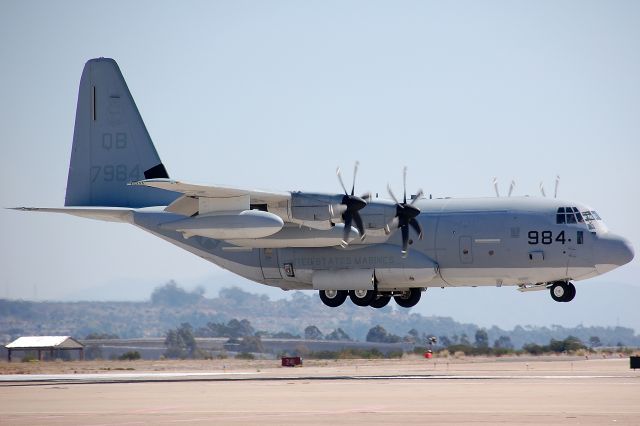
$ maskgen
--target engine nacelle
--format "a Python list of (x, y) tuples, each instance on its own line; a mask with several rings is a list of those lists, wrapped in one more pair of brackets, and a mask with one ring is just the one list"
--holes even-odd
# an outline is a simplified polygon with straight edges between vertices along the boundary
[(282, 229), (284, 225), (283, 220), (275, 214), (258, 210), (247, 210), (236, 213), (226, 212), (218, 214), (212, 214), (179, 220), (172, 222), (161, 224), (159, 228), (181, 232), (186, 239), (195, 235), (222, 240), (251, 238), (262, 238), (276, 233)]
[(342, 200), (342, 196), (338, 195), (333, 195), (306, 193), (297, 192), (291, 194), (291, 222), (310, 227), (316, 229), (327, 230), (332, 228), (334, 222), (342, 222), (341, 213), (331, 206), (339, 206)]

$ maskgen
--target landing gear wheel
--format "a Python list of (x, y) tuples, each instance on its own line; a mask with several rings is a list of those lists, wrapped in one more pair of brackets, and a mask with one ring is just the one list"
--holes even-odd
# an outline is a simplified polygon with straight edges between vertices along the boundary
[(392, 296), (388, 295), (378, 295), (378, 297), (371, 302), (370, 306), (377, 309), (385, 307), (390, 301)]
[(409, 308), (415, 306), (419, 301), (421, 297), (421, 288), (412, 288), (406, 291), (401, 294), (393, 297), (398, 305), (405, 308)]
[(575, 286), (571, 283), (563, 282), (555, 282), (550, 289), (550, 293), (552, 298), (557, 302), (567, 302), (572, 301), (576, 294)]
[(564, 302), (569, 302), (573, 300), (576, 294), (576, 289), (573, 283), (568, 283), (568, 291), (566, 297), (563, 301)]
[(378, 293), (374, 290), (349, 290), (349, 296), (351, 300), (355, 305), (360, 306), (369, 306), (372, 301), (376, 299)]
[(347, 297), (348, 293), (346, 290), (320, 290), (319, 293), (320, 298), (325, 305), (331, 307), (337, 307), (343, 304)]

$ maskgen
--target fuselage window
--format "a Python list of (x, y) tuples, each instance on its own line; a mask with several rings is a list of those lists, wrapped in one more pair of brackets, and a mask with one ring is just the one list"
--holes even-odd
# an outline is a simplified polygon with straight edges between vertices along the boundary
[(583, 244), (583, 231), (577, 231), (577, 244)]

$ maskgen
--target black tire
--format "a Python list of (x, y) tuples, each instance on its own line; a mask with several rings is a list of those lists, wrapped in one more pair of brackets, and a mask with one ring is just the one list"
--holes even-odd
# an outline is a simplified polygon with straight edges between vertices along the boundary
[(551, 296), (554, 301), (559, 302), (564, 302), (567, 297), (570, 293), (569, 286), (564, 282), (556, 282), (551, 286), (550, 291)]
[(343, 304), (347, 297), (348, 293), (346, 290), (320, 290), (319, 293), (320, 298), (325, 305), (331, 307), (337, 307)]
[(388, 295), (378, 295), (378, 297), (371, 302), (369, 306), (378, 309), (385, 307), (390, 301), (392, 296)]
[(568, 283), (567, 289), (568, 289), (565, 299), (564, 298), (563, 302), (568, 302), (572, 301), (575, 297), (576, 293), (576, 289), (573, 283)]
[(394, 296), (394, 299), (398, 305), (405, 308), (409, 308), (415, 306), (419, 301), (421, 297), (421, 288), (412, 288), (406, 292), (400, 295)]
[(349, 296), (351, 300), (355, 305), (364, 307), (365, 306), (369, 306), (372, 301), (376, 299), (378, 293), (374, 290), (349, 290)]

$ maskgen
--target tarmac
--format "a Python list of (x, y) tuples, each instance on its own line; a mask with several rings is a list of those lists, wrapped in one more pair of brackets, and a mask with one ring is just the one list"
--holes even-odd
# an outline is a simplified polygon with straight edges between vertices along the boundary
[(640, 371), (629, 370), (629, 358), (595, 359), (559, 357), (539, 358), (431, 359), (312, 361), (299, 368), (282, 368), (274, 361), (254, 361), (224, 360), (192, 362), (136, 362), (115, 364), (88, 362), (57, 363), (59, 372), (48, 364), (44, 372), (39, 365), (26, 370), (0, 362), (0, 403), (0, 424), (75, 424), (98, 425), (129, 424), (258, 424), (274, 425), (353, 424), (462, 424), (470, 423), (545, 424), (597, 424), (640, 425)]

